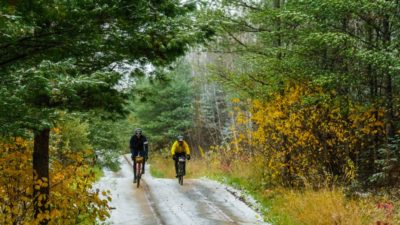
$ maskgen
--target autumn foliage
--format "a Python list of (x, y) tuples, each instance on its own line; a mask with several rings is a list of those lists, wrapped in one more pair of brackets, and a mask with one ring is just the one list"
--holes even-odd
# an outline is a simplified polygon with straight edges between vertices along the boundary
[(53, 139), (51, 149), (52, 155), (57, 155), (55, 151), (64, 151), (63, 157), (51, 157), (50, 174), (50, 189), (51, 187), (49, 207), (50, 205), (50, 211), (41, 212), (34, 221), (34, 215), (33, 199), (38, 197), (39, 201), (44, 195), (33, 196), (33, 188), (39, 190), (42, 185), (47, 185), (47, 182), (42, 182), (41, 180), (33, 181), (33, 177), (32, 164), (31, 160), (33, 144), (30, 139), (18, 137), (11, 139), (2, 139), (0, 143), (0, 197), (1, 205), (0, 224), (37, 224), (43, 220), (50, 220), (49, 224), (93, 224), (98, 220), (104, 220), (108, 215), (108, 208), (107, 201), (108, 193), (99, 193), (91, 186), (95, 180), (95, 175), (93, 171), (93, 154), (91, 149), (77, 149), (71, 150), (66, 148), (60, 149), (60, 141), (63, 134), (63, 127), (52, 129)]
[[(377, 146), (383, 144), (382, 138), (385, 134), (383, 118), (384, 108), (366, 107), (336, 97), (335, 91), (327, 92), (318, 87), (291, 84), (287, 86), (282, 93), (276, 93), (267, 100), (254, 100), (249, 103), (234, 99), (236, 123), (232, 129), (241, 134), (232, 140), (231, 146), (238, 149), (240, 154), (254, 156), (262, 159), (263, 173), (270, 184), (281, 184), (289, 186), (302, 186), (310, 184), (317, 186), (328, 181), (338, 181), (348, 184), (358, 177), (363, 175), (362, 167), (375, 166), (374, 162), (361, 161), (363, 154), (372, 146)], [(250, 113), (245, 112), (250, 107)]]

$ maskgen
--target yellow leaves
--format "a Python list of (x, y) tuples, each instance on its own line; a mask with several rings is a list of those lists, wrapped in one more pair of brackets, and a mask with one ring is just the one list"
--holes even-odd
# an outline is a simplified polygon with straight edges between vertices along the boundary
[[(234, 131), (240, 134), (237, 139), (232, 140), (231, 146), (240, 145), (239, 155), (244, 152), (250, 147), (262, 153), (268, 168), (272, 177), (279, 179), (283, 170), (290, 168), (292, 176), (314, 176), (333, 164), (351, 165), (345, 161), (350, 154), (358, 153), (360, 146), (364, 146), (367, 135), (371, 141), (375, 135), (383, 135), (385, 125), (383, 121), (384, 110), (379, 108), (367, 108), (358, 106), (352, 102), (348, 103), (349, 110), (344, 110), (342, 105), (336, 103), (334, 91), (328, 94), (324, 93), (322, 88), (302, 84), (298, 85), (287, 86), (283, 93), (276, 94), (267, 101), (256, 99), (251, 101), (250, 112), (236, 108), (232, 115), (236, 115), (236, 125)], [(349, 178), (355, 177), (350, 167), (346, 167)], [(334, 163), (328, 160), (336, 160)]]
[(15, 145), (22, 147), (26, 147), (25, 148), (29, 146), (30, 142), (29, 142), (26, 140), (20, 137), (16, 137), (18, 138), (15, 138), (15, 143), (14, 141)]
[(11, 212), (11, 210), (10, 206), (6, 205), (4, 208), (4, 211), (7, 212)]
[(53, 132), (56, 134), (61, 134), (61, 128), (59, 127), (55, 127), (52, 129), (52, 133)]
[(352, 122), (352, 128), (356, 130), (356, 132), (364, 136), (377, 135), (382, 135), (382, 137), (385, 133), (385, 124), (383, 120), (384, 110), (383, 108), (375, 109), (377, 108), (365, 109), (360, 108), (357, 112), (357, 110), (353, 110), (351, 115), (349, 116)]
[(231, 101), (233, 103), (240, 103), (240, 99), (238, 98), (232, 98)]
[(47, 195), (48, 194), (39, 194), (37, 198), (38, 198), (38, 206), (43, 206), (42, 201), (46, 200), (48, 198)]
[(384, 126), (384, 122), (382, 121), (376, 121), (376, 122), (372, 124), (372, 125), (376, 127), (383, 128)]
[(85, 149), (82, 151), (84, 155), (89, 155), (93, 154), (94, 151), (91, 149)]
[[(80, 152), (73, 152), (68, 155), (68, 165), (64, 164), (55, 158), (52, 159), (50, 169), (50, 181), (45, 179), (37, 179), (33, 180), (32, 161), (32, 142), (21, 138), (12, 138), (14, 139), (0, 141), (0, 153), (3, 155), (0, 158), (0, 211), (3, 212), (0, 216), (0, 224), (39, 224), (39, 220), (50, 219), (52, 224), (74, 224), (78, 215), (90, 215), (87, 220), (87, 224), (95, 224), (97, 219), (101, 216), (106, 219), (109, 209), (107, 209), (108, 199), (96, 201), (92, 188), (92, 184), (95, 179), (93, 173), (90, 173), (89, 161), (85, 159), (86, 155), (92, 154), (92, 149), (84, 149)], [(50, 183), (50, 196), (40, 193), (37, 195), (39, 202), (39, 206), (43, 205), (41, 201), (48, 197), (51, 205), (51, 212), (47, 211), (39, 214), (37, 220), (32, 221), (33, 215), (33, 208), (32, 204), (34, 191), (40, 191), (42, 187), (47, 187)]]
[(345, 172), (345, 176), (348, 181), (351, 181), (355, 179), (356, 177), (356, 168), (354, 162), (352, 160), (348, 159), (346, 163)]
[(37, 190), (40, 190), (42, 188), (48, 187), (48, 183), (47, 178), (39, 178), (41, 179), (37, 179), (35, 182), (35, 186), (33, 187)]
[(61, 216), (62, 214), (59, 210), (55, 209), (53, 210), (51, 210), (50, 214), (50, 218), (56, 218)]
[(236, 122), (239, 124), (245, 124), (249, 121), (248, 120), (243, 113), (239, 112), (238, 112), (236, 116)]
[(32, 194), (32, 174), (33, 174), (31, 165), (32, 147), (32, 142), (17, 136), (16, 138), (4, 139), (0, 139), (0, 175), (0, 211), (3, 212), (0, 216), (0, 224), (12, 224), (18, 217), (23, 216), (26, 212), (22, 206), (25, 205), (29, 205), (32, 199), (30, 195)]
[(200, 152), (201, 157), (204, 158), (205, 158), (205, 153), (203, 148), (199, 145), (198, 144), (198, 148)]
[(83, 152), (79, 152), (69, 155), (69, 158), (74, 160), (67, 167), (57, 163), (53, 166), (54, 176), (51, 176), (51, 183), (52, 191), (50, 199), (52, 205), (57, 205), (51, 209), (57, 209), (56, 214), (61, 213), (55, 220), (62, 224), (73, 224), (73, 222), (65, 222), (67, 217), (72, 218), (76, 217), (78, 212), (82, 215), (88, 215), (86, 218), (88, 224), (94, 224), (97, 219), (106, 218), (109, 210), (107, 207), (108, 201), (108, 192), (102, 190), (101, 195), (106, 198), (102, 200), (92, 188), (92, 184), (94, 181), (94, 173), (91, 173), (91, 168), (88, 163), (84, 158), (85, 151)]
[(65, 179), (65, 174), (63, 173), (58, 173), (53, 176), (53, 181), (56, 182), (61, 181)]
[(37, 215), (37, 219), (36, 220), (37, 222), (45, 220), (50, 220), (51, 218), (49, 211), (44, 211), (46, 212), (42, 212)]
[(12, 214), (17, 215), (21, 212), (20, 211), (18, 207), (14, 207), (12, 211)]

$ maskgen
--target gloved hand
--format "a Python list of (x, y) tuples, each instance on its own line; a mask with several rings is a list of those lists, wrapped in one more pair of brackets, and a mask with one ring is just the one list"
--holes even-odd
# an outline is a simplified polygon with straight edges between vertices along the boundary
[(188, 153), (186, 156), (187, 160), (190, 160), (190, 155)]
[(174, 156), (172, 157), (175, 162), (177, 160), (177, 156), (176, 155), (172, 155)]

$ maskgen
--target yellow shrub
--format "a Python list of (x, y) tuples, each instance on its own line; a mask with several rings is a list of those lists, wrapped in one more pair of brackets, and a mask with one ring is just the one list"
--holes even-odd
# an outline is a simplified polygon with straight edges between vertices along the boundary
[[(105, 219), (109, 214), (108, 201), (100, 199), (97, 192), (92, 189), (92, 185), (95, 181), (95, 175), (89, 160), (84, 160), (85, 157), (92, 155), (91, 150), (79, 149), (75, 152), (71, 152), (65, 155), (69, 160), (67, 165), (54, 157), (51, 158), (50, 171), (50, 198), (51, 211), (40, 213), (35, 221), (33, 220), (34, 214), (32, 205), (33, 199), (33, 187), (38, 189), (42, 186), (47, 186), (47, 183), (40, 180), (34, 182), (33, 177), (32, 158), (33, 144), (31, 140), (20, 138), (12, 138), (8, 139), (0, 139), (0, 212), (0, 224), (39, 224), (40, 220), (45, 218), (50, 219), (49, 224), (76, 224), (80, 223), (93, 224), (97, 221)], [(50, 152), (54, 154), (56, 146), (50, 146)], [(59, 129), (58, 131), (60, 136), (63, 130)]]

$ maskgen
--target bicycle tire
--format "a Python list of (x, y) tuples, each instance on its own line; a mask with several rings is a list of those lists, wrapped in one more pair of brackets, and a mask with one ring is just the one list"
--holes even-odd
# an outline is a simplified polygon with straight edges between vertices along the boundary
[(178, 164), (178, 183), (181, 185), (183, 185), (183, 173), (184, 175), (183, 168), (184, 164), (180, 162)]
[(142, 165), (141, 163), (137, 163), (136, 167), (137, 166), (136, 172), (138, 173), (136, 174), (137, 180), (137, 188), (139, 188), (140, 184), (141, 175)]
[(180, 163), (178, 165), (178, 176), (182, 176), (183, 174), (183, 165), (184, 164)]

